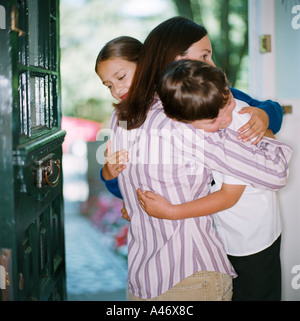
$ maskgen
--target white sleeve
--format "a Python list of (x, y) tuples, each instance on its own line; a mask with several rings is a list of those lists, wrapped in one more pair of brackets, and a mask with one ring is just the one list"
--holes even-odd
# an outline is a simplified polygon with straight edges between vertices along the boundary
[(250, 185), (238, 179), (231, 176), (225, 175), (223, 175), (223, 182), (227, 184), (234, 185)]
[(216, 185), (216, 189), (220, 189), (222, 185), (222, 183), (224, 183), (232, 185), (250, 185), (239, 179), (235, 178), (232, 176), (226, 175), (222, 173), (215, 171), (212, 172), (214, 180), (217, 186)]

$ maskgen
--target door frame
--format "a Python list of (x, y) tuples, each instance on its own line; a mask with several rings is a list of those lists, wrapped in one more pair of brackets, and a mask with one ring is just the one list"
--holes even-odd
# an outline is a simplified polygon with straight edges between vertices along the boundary
[[(261, 100), (268, 99), (276, 99), (276, 91), (275, 74), (276, 70), (275, 59), (275, 43), (276, 39), (275, 34), (275, 15), (274, 0), (253, 0), (248, 1), (249, 27), (249, 66), (250, 64), (249, 73), (249, 91), (252, 96)], [(271, 35), (271, 52), (264, 53), (260, 53), (260, 35)]]
[[(279, 66), (283, 71), (282, 66), (290, 67), (289, 62), (292, 54), (299, 58), (300, 52), (294, 52), (287, 47), (286, 61), (281, 59), (282, 55), (278, 50), (290, 35), (278, 33), (279, 27), (275, 20), (281, 18), (280, 22), (284, 24), (285, 28), (285, 32), (294, 32), (292, 25), (293, 16), (291, 13), (291, 6), (296, 5), (296, 0), (282, 5), (281, 0), (252, 0), (248, 1), (249, 19), (249, 52), (250, 66), (249, 70), (250, 84), (250, 92), (253, 97), (263, 100), (268, 99), (274, 100), (278, 102), (283, 106), (292, 106), (292, 113), (284, 113), (282, 126), (280, 132), (275, 136), (280, 140), (290, 145), (294, 150), (293, 156), (289, 164), (289, 180), (286, 186), (278, 192), (283, 227), (281, 245), (282, 289), (282, 300), (300, 300), (300, 237), (299, 230), (300, 222), (299, 201), (300, 179), (299, 166), (300, 154), (296, 151), (300, 149), (300, 142), (296, 138), (299, 134), (298, 128), (300, 121), (300, 90), (296, 91), (295, 97), (289, 97), (278, 84), (278, 77), (285, 77), (286, 81), (294, 85), (299, 82), (299, 76), (293, 80), (291, 75), (283, 75), (279, 70)], [(260, 35), (271, 35), (271, 52), (260, 53)], [(282, 6), (282, 13), (278, 7), (278, 2), (274, 1), (279, 1)], [(300, 41), (300, 28), (298, 31)]]

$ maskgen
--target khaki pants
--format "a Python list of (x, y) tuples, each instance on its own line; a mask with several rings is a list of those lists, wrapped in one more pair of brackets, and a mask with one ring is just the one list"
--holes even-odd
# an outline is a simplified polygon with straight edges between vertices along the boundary
[(128, 301), (230, 301), (232, 297), (232, 277), (226, 274), (210, 271), (200, 271), (188, 277), (177, 284), (172, 288), (164, 293), (156, 297), (149, 299), (143, 299), (139, 298), (128, 292)]

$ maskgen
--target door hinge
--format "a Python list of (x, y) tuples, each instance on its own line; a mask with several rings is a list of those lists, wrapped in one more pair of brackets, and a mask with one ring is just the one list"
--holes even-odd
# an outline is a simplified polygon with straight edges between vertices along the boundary
[(270, 53), (271, 51), (271, 35), (261, 35), (260, 38), (260, 53)]
[(24, 287), (24, 283), (23, 274), (21, 273), (19, 273), (19, 290), (22, 291)]
[(18, 19), (19, 15), (17, 6), (15, 5), (12, 6), (11, 15), (11, 30), (17, 32), (19, 37), (25, 36), (26, 34), (23, 30), (19, 29), (18, 23)]
[(283, 113), (286, 114), (291, 114), (293, 109), (292, 106), (293, 105), (282, 105)]

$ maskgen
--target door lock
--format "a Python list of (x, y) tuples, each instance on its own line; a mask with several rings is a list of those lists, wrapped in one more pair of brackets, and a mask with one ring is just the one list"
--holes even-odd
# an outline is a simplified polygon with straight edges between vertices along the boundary
[[(35, 173), (35, 182), (37, 187), (40, 188), (45, 185), (47, 184), (51, 187), (55, 187), (59, 184), (61, 170), (60, 161), (59, 159), (54, 160), (51, 158), (55, 155), (52, 153), (41, 159), (42, 160), (35, 161), (36, 166), (38, 167), (33, 167), (33, 169)], [(56, 172), (56, 177), (55, 179), (51, 181), (51, 176)], [(55, 169), (56, 166), (56, 170)]]

